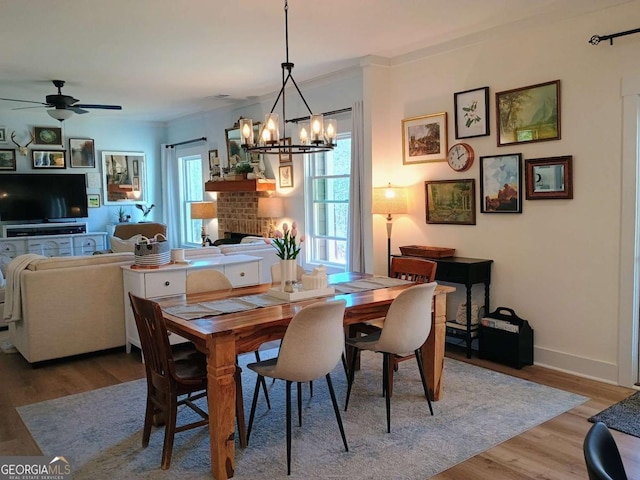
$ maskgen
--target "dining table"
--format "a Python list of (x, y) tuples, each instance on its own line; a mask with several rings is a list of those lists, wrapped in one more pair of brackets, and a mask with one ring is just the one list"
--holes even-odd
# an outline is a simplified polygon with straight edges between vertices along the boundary
[[(202, 305), (209, 305), (213, 302), (263, 294), (267, 294), (275, 285), (267, 284), (184, 295), (167, 296), (157, 300), (163, 310), (163, 315), (168, 330), (193, 342), (198, 350), (206, 354), (207, 360), (209, 428), (212, 477), (219, 480), (233, 477), (235, 468), (236, 362), (237, 355), (256, 351), (263, 343), (283, 338), (288, 325), (294, 315), (309, 304), (343, 298), (346, 302), (344, 318), (345, 332), (351, 325), (383, 317), (394, 299), (405, 289), (414, 284), (407, 282), (397, 285), (358, 291), (346, 291), (338, 286), (369, 279), (384, 278), (362, 273), (348, 272), (328, 276), (329, 286), (336, 285), (335, 295), (292, 301), (235, 312), (210, 315), (198, 310)], [(431, 315), (432, 328), (429, 336), (422, 348), (422, 356), (425, 375), (432, 400), (438, 401), (443, 395), (443, 375), (446, 322), (446, 295), (455, 291), (455, 287), (438, 285), (435, 292)], [(180, 314), (181, 308), (192, 315)]]

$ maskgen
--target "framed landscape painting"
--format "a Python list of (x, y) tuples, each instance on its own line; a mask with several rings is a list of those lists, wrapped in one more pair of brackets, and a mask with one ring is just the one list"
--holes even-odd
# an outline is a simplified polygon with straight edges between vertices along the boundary
[(71, 168), (95, 168), (96, 164), (95, 157), (94, 140), (87, 138), (69, 138), (70, 164)]
[(0, 149), (0, 170), (5, 171), (16, 171), (16, 153), (14, 149)]
[(407, 164), (446, 161), (447, 149), (447, 112), (442, 112), (423, 116), (410, 118), (402, 120), (403, 158), (403, 164)]
[(37, 169), (62, 169), (66, 168), (65, 150), (57, 150), (53, 151), (47, 150), (31, 150), (32, 158), (32, 168)]
[(62, 146), (62, 129), (59, 127), (39, 127), (35, 126), (34, 129), (34, 133), (35, 143), (41, 145), (53, 145)]
[(501, 146), (534, 142), (557, 140), (561, 139), (560, 90), (560, 80), (538, 84), (496, 93), (497, 147)]
[(522, 213), (522, 154), (516, 154), (480, 157), (480, 187), (481, 213)]
[(475, 179), (463, 179), (461, 180), (449, 180), (425, 181), (426, 219), (426, 224), (445, 224), (476, 225), (475, 188)]

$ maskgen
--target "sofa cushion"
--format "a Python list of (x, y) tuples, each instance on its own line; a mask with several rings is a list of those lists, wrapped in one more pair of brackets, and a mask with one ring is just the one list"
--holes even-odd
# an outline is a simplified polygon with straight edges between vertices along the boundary
[(133, 253), (135, 249), (135, 245), (141, 240), (143, 234), (137, 234), (128, 239), (124, 240), (120, 238), (116, 237), (111, 237), (110, 240), (111, 248), (112, 252), (117, 253), (124, 253), (126, 252)]
[(250, 243), (244, 243), (229, 245), (224, 245), (220, 246), (221, 252), (226, 255), (233, 254), (240, 254), (248, 251), (265, 250), (271, 250), (275, 252), (275, 248), (271, 245), (267, 243), (263, 240), (259, 241)]
[(52, 257), (32, 262), (27, 268), (33, 271), (37, 271), (94, 265), (100, 265), (113, 263), (128, 262), (133, 263), (134, 259), (133, 253), (112, 253), (110, 254), (82, 256), (58, 257)]

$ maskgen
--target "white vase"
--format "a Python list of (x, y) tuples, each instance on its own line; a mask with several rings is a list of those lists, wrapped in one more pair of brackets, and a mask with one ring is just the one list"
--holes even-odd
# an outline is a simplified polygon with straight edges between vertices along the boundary
[(294, 291), (293, 286), (296, 280), (297, 268), (297, 261), (294, 259), (280, 259), (281, 279), (281, 287), (284, 292), (292, 293)]

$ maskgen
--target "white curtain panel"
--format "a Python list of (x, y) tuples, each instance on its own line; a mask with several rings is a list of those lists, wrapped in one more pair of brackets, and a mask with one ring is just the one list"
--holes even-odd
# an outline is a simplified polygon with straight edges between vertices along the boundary
[(176, 152), (175, 148), (169, 148), (164, 143), (161, 148), (162, 182), (163, 221), (167, 226), (167, 237), (170, 247), (177, 248), (181, 245), (180, 238), (180, 205), (181, 205), (179, 193), (180, 189), (179, 182), (179, 169)]
[(364, 204), (362, 188), (364, 184), (364, 134), (363, 101), (358, 101), (353, 104), (352, 109), (351, 170), (350, 195), (349, 228), (349, 233), (348, 244), (349, 248), (348, 257), (348, 271), (364, 272), (365, 267), (364, 238), (364, 229), (362, 213), (362, 208)]

